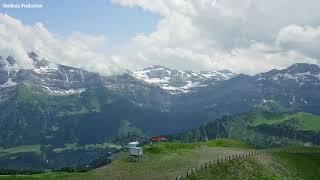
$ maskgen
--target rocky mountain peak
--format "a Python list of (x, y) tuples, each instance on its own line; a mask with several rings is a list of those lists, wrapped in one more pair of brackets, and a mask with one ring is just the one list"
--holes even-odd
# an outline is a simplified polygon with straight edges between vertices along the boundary
[(308, 73), (309, 72), (311, 74), (319, 74), (320, 72), (320, 67), (318, 65), (314, 64), (301, 63), (297, 63), (295, 64), (294, 64), (286, 69), (286, 72), (292, 74), (304, 73)]
[(267, 86), (268, 81), (269, 82), (274, 83), (278, 85), (296, 87), (303, 88), (318, 87), (320, 84), (320, 68), (319, 66), (315, 64), (297, 63), (298, 64), (294, 64), (289, 67), (285, 69), (279, 70), (274, 69), (270, 71), (265, 73), (261, 73), (255, 76), (257, 81), (259, 82), (259, 86)]
[(4, 57), (0, 56), (0, 69), (4, 69), (10, 66), (11, 66), (15, 65), (15, 61), (16, 62), (12, 56), (8, 56), (7, 58), (2, 58)]
[(158, 65), (154, 65), (137, 72), (132, 73), (133, 76), (146, 82), (160, 87), (165, 90), (175, 94), (176, 93), (186, 93), (192, 91), (196, 88), (207, 86), (207, 85), (216, 81), (228, 80), (229, 79), (236, 76), (236, 74), (231, 72), (227, 70), (219, 71), (200, 71), (202, 72), (184, 71), (175, 69), (171, 69), (163, 66)]
[(16, 64), (16, 60), (11, 56), (8, 56), (6, 59), (7, 62), (11, 65), (12, 65)]
[(28, 56), (33, 59), (40, 57), (36, 54), (36, 53), (32, 51), (33, 52), (28, 53)]

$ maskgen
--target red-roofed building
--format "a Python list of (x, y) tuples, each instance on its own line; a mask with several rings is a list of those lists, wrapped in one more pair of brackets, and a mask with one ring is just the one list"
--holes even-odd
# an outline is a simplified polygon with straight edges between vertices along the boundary
[(151, 141), (154, 142), (163, 142), (167, 140), (165, 137), (161, 136), (153, 136), (152, 138), (151, 136)]

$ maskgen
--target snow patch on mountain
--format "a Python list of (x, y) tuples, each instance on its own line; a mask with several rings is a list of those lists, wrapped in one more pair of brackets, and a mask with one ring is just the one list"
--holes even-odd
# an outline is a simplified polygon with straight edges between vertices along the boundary
[(286, 73), (282, 74), (278, 74), (272, 77), (271, 79), (275, 81), (277, 81), (281, 79), (284, 80), (294, 80), (299, 83), (302, 81), (310, 81), (311, 78), (315, 78), (316, 80), (320, 80), (320, 73), (318, 74), (310, 74), (312, 73), (308, 71), (308, 72), (292, 74)]
[(33, 71), (39, 74), (43, 74), (53, 72), (58, 70), (58, 65), (57, 65), (53, 63), (49, 63), (49, 64), (45, 66), (41, 66), (33, 69)]
[(52, 95), (61, 96), (66, 96), (76, 94), (80, 94), (86, 90), (85, 88), (73, 89), (61, 90), (63, 89), (53, 89), (43, 85), (42, 87), (49, 93)]
[(17, 85), (19, 83), (13, 82), (11, 78), (9, 78), (8, 81), (3, 84), (0, 84), (0, 88), (4, 88), (13, 87)]
[(212, 84), (217, 81), (227, 80), (231, 78), (236, 76), (236, 74), (226, 70), (222, 71), (203, 71), (199, 72), (185, 71), (171, 69), (161, 66), (151, 66), (147, 68), (140, 71), (133, 72), (132, 75), (138, 79), (142, 80), (146, 82), (157, 86), (174, 94), (179, 93), (187, 93), (192, 91), (196, 88), (208, 86), (208, 84)]
[[(274, 83), (280, 85), (284, 85), (301, 88), (320, 87), (320, 68), (318, 65), (303, 63), (297, 63), (285, 69), (280, 70), (274, 69), (268, 72), (262, 73), (260, 73), (254, 76), (255, 77), (259, 87), (266, 87), (271, 85), (268, 83)], [(294, 104), (294, 100), (290, 100), (290, 104)], [(259, 85), (262, 84), (264, 85)]]

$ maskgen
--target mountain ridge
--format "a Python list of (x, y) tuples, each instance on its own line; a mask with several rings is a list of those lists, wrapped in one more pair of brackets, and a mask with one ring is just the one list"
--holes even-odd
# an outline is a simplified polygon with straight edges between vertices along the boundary
[(217, 81), (227, 80), (238, 75), (228, 70), (214, 71), (202, 71), (198, 72), (188, 71), (184, 71), (173, 69), (167, 68), (163, 66), (159, 65), (154, 65), (143, 69), (144, 70), (133, 72), (132, 75), (139, 79), (140, 79), (151, 84), (157, 85), (163, 89), (168, 91), (173, 94), (178, 93), (185, 93), (192, 92), (194, 89), (204, 87)]
[[(319, 115), (320, 103), (320, 80), (318, 76), (319, 72), (315, 65), (301, 64), (294, 65), (288, 69), (270, 71), (253, 76), (241, 74), (225, 79), (223, 75), (231, 72), (226, 71), (212, 74), (206, 72), (198, 73), (166, 69), (162, 67), (152, 67), (158, 70), (150, 74), (150, 78), (168, 79), (171, 71), (170, 79), (178, 79), (171, 84), (169, 80), (161, 84), (147, 82), (134, 76), (131, 72), (120, 75), (104, 76), (77, 68), (54, 64), (35, 55), (30, 53), (34, 65), (34, 69), (19, 69), (15, 64), (14, 58), (0, 59), (0, 127), (0, 146), (7, 148), (28, 145), (45, 148), (43, 152), (50, 160), (50, 166), (55, 167), (80, 161), (80, 156), (93, 157), (97, 156), (91, 152), (102, 153), (102, 149), (88, 150), (78, 149), (65, 151), (61, 154), (54, 152), (58, 148), (67, 149), (75, 145), (83, 147), (94, 144), (116, 143), (130, 134), (143, 139), (153, 135), (178, 133), (204, 124), (227, 115), (246, 113), (257, 107), (272, 112), (300, 111)], [(160, 86), (169, 85), (183, 88), (188, 81), (199, 82), (206, 86), (197, 86), (189, 88), (187, 92), (167, 90)], [(14, 158), (17, 154), (0, 157), (0, 164), (7, 164), (7, 159)], [(30, 158), (30, 155), (22, 154), (18, 157)], [(47, 161), (43, 160), (37, 160), (39, 166)]]
[[(114, 96), (118, 96), (130, 102), (132, 107), (137, 107), (146, 111), (158, 111), (166, 114), (171, 118), (176, 117), (175, 121), (179, 122), (186, 118), (186, 114), (193, 113), (186, 121), (184, 128), (188, 128), (222, 116), (231, 114), (244, 113), (255, 107), (263, 107), (274, 111), (278, 110), (287, 109), (303, 111), (317, 114), (320, 100), (320, 75), (319, 66), (310, 64), (301, 63), (292, 65), (286, 69), (278, 70), (273, 70), (252, 76), (243, 74), (235, 74), (229, 71), (216, 71), (198, 72), (173, 70), (162, 66), (152, 66), (136, 73), (132, 72), (121, 75), (110, 76), (106, 77), (95, 73), (76, 68), (61, 65), (57, 65), (45, 60), (34, 53), (30, 53), (29, 55), (34, 64), (34, 69), (17, 69), (15, 65), (13, 57), (0, 59), (0, 90), (0, 103), (4, 104), (16, 101), (16, 93), (15, 89), (20, 84), (24, 85), (22, 89), (27, 89), (35, 97), (47, 97), (44, 99), (64, 99), (73, 98), (75, 102), (89, 89), (96, 88), (103, 88), (99, 92), (103, 94), (112, 93)], [(76, 114), (80, 111), (89, 112), (104, 104), (103, 100), (98, 102), (90, 98), (96, 98), (93, 94), (88, 100), (79, 103), (79, 105), (70, 104), (66, 106), (67, 114)], [(169, 81), (159, 83), (149, 82), (142, 78), (140, 74), (147, 75), (149, 79), (164, 79), (170, 77), (170, 80), (177, 79), (171, 85)], [(192, 87), (188, 89), (178, 89), (185, 86), (189, 82), (199, 82), (198, 86)], [(95, 102), (92, 110), (78, 110), (85, 107), (92, 102)], [(163, 88), (164, 85), (169, 85), (176, 86), (174, 91)], [(181, 129), (178, 127), (173, 127), (169, 129)], [(150, 72), (154, 71), (154, 73), (146, 74), (146, 71)], [(34, 103), (31, 98), (28, 103)], [(166, 130), (159, 128), (159, 132)], [(9, 65), (13, 67), (6, 70)], [(140, 78), (135, 76), (140, 75)], [(143, 127), (143, 124), (138, 125)]]

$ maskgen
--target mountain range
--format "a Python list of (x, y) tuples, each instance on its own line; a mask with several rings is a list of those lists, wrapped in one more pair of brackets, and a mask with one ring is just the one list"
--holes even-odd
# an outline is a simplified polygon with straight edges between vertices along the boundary
[(14, 57), (0, 57), (0, 126), (2, 130), (0, 134), (0, 145), (6, 147), (28, 144), (60, 144), (75, 143), (86, 144), (103, 142), (107, 139), (119, 136), (119, 131), (125, 126), (130, 129), (136, 129), (144, 135), (158, 134), (179, 132), (194, 127), (223, 116), (248, 112), (254, 108), (261, 108), (271, 111), (301, 111), (315, 114), (319, 114), (320, 102), (320, 69), (319, 65), (298, 63), (281, 70), (273, 70), (255, 75), (237, 74), (227, 70), (195, 72), (170, 69), (162, 66), (151, 66), (140, 71), (105, 77), (82, 69), (52, 63), (32, 52), (28, 54), (34, 67), (30, 69), (18, 68)]
[(181, 93), (185, 93), (192, 92), (195, 88), (205, 87), (212, 84), (217, 81), (222, 81), (230, 79), (238, 75), (228, 70), (216, 71), (202, 71), (200, 72), (184, 71), (172, 69), (157, 65), (159, 66), (151, 66), (142, 70), (131, 73), (133, 76), (146, 82), (157, 86), (169, 92), (174, 94)]

